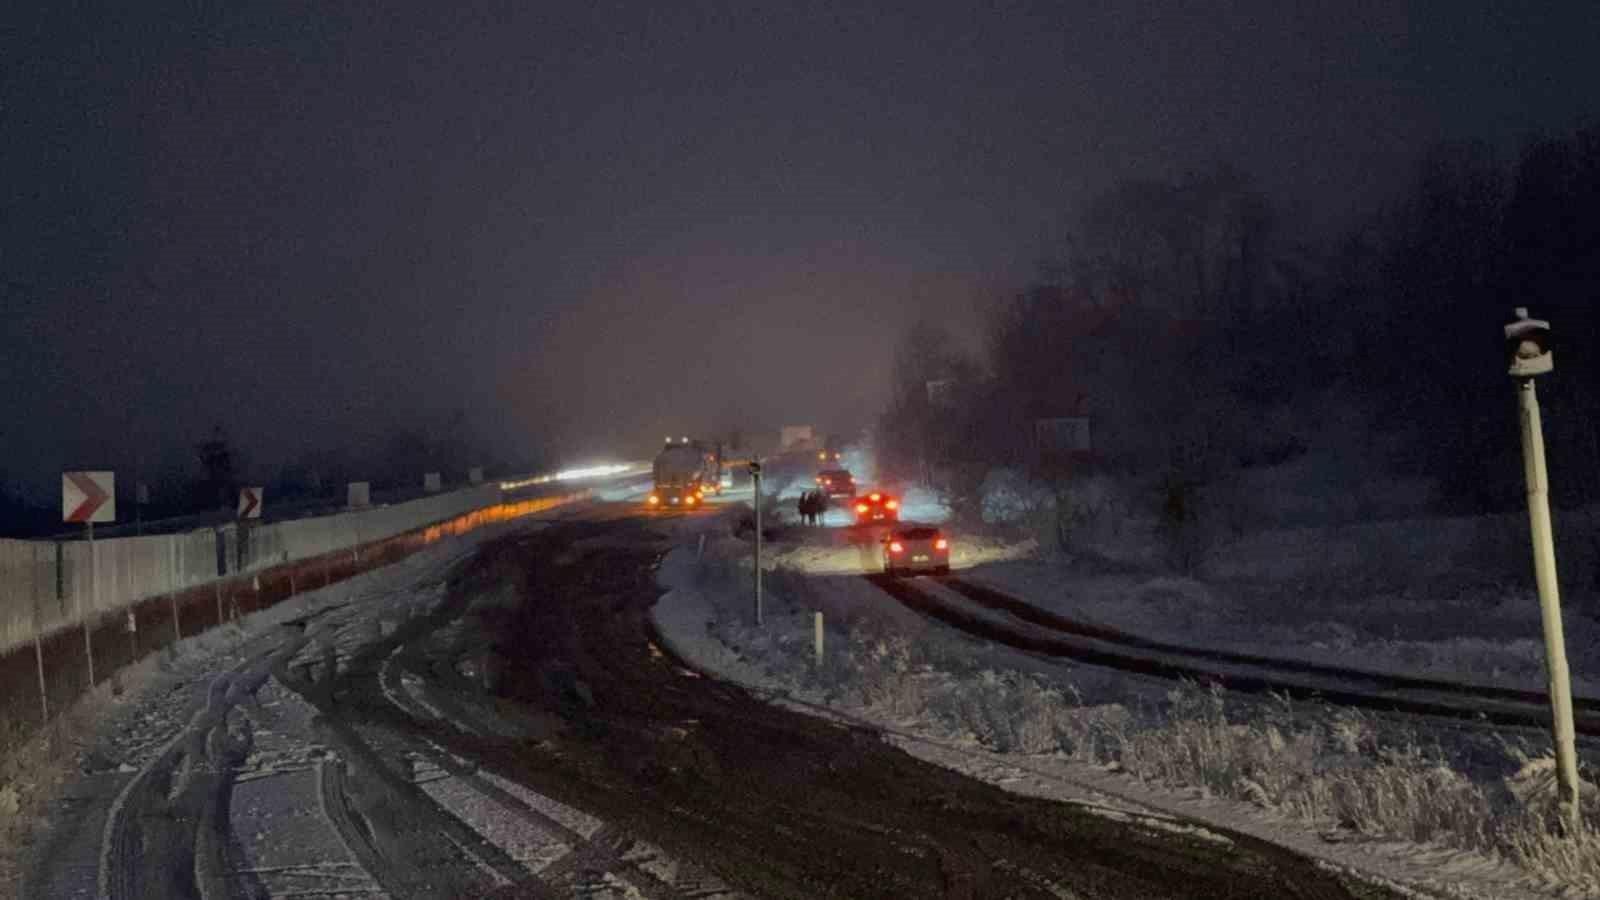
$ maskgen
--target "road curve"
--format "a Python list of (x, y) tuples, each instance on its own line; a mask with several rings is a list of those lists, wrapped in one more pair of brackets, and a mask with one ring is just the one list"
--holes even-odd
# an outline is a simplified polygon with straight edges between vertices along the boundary
[(784, 709), (690, 668), (661, 647), (650, 620), (664, 525), (631, 518), (621, 506), (570, 516), (487, 543), (461, 565), (417, 572), (405, 587), (379, 590), (265, 631), (185, 689), (192, 698), (180, 728), (137, 767), (84, 779), (82, 798), (38, 858), (31, 882), (38, 896), (261, 898), (322, 896), (420, 898), (484, 897), (805, 898), (1067, 897), (1077, 900), (1254, 897), (1318, 900), (1389, 900), (1393, 895), (1250, 836), (1200, 829), (1188, 834), (1107, 818), (1075, 806), (1019, 796), (903, 754), (874, 731)]

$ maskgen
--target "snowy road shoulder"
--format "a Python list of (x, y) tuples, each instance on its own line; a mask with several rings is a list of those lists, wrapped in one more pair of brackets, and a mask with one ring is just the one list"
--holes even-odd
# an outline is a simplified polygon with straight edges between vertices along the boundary
[[(1483, 853), (1391, 841), (1353, 840), (1330, 823), (1312, 822), (1285, 809), (1220, 798), (1209, 790), (1166, 786), (1104, 764), (1088, 764), (1067, 745), (1066, 732), (1081, 740), (1131, 729), (1127, 704), (1071, 696), (1082, 686), (1092, 695), (1098, 672), (1066, 666), (1053, 678), (1038, 679), (1040, 660), (933, 629), (912, 630), (912, 640), (896, 639), (892, 615), (876, 620), (859, 578), (777, 578), (763, 630), (750, 625), (749, 601), (735, 548), (720, 542), (698, 566), (692, 550), (672, 552), (662, 563), (658, 580), (667, 591), (653, 610), (658, 629), (673, 651), (705, 670), (758, 691), (776, 701), (871, 725), (912, 754), (1020, 793), (1109, 809), (1120, 815), (1150, 816), (1150, 826), (1226, 831), (1267, 840), (1379, 883), (1408, 885), (1419, 896), (1486, 898), (1560, 896), (1580, 885), (1541, 885), (1527, 871)], [(827, 655), (821, 666), (811, 659), (811, 608), (852, 609), (849, 628), (829, 622)], [(1068, 723), (1073, 720), (1098, 720), (1097, 728)], [(819, 591), (843, 595), (818, 598)]]

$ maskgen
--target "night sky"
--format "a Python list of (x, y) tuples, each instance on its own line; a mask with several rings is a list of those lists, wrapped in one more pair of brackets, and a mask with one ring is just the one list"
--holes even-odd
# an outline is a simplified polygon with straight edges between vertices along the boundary
[(1529, 135), (1563, 131), (1593, 115), (1600, 75), (1600, 9), (1593, 4), (1232, 1), (1228, 3), (526, 3), (45, 2), (0, 14), (0, 255), (5, 351), (0, 357), (0, 471), (47, 495), (62, 468), (125, 463), (186, 447), (220, 422), (264, 465), (322, 446), (374, 444), (399, 425), (445, 423), (456, 410), (508, 457), (542, 444), (563, 454), (641, 455), (665, 433), (813, 422), (833, 428), (863, 423), (881, 408), (896, 339), (916, 316), (973, 329), (983, 303), (1022, 284), (1069, 229), (1087, 200), (1120, 177), (1173, 175), (1226, 160), (1250, 173), (1278, 206), (1282, 228), (1311, 238), (1327, 236), (1395, 191), (1419, 152), (1435, 139), (1484, 137), (1511, 157)]

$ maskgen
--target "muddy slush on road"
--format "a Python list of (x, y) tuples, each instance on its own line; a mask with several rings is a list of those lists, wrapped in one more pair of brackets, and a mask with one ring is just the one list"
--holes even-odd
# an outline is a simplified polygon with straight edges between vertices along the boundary
[[(1398, 896), (1345, 877), (1274, 845), (1213, 829), (1157, 831), (1046, 800), (1027, 798), (915, 759), (885, 742), (876, 731), (781, 708), (687, 666), (667, 650), (651, 624), (656, 565), (670, 542), (647, 523), (615, 516), (605, 521), (570, 519), (488, 541), (432, 588), (345, 604), (264, 633), (230, 671), (218, 671), (184, 733), (125, 781), (115, 800), (99, 798), (99, 870), (93, 893), (103, 898), (324, 896), (420, 898), (500, 897), (1051, 898), (1388, 898)], [(63, 877), (72, 853), (42, 858), (33, 885), (87, 884)]]
[(650, 624), (649, 610), (659, 593), (652, 574), (664, 542), (640, 524), (621, 522), (561, 528), (485, 548), (463, 588), (491, 592), (511, 583), (521, 604), (478, 618), (503, 669), (496, 692), (522, 712), (548, 722), (548, 734), (519, 739), (453, 733), (441, 743), (475, 765), (580, 809), (713, 875), (740, 893), (763, 897), (1080, 897), (1084, 898), (1233, 897), (1322, 898), (1383, 896), (1364, 886), (1349, 886), (1304, 859), (1251, 839), (1158, 834), (1045, 801), (1019, 797), (905, 755), (872, 732), (781, 709), (693, 670), (667, 652)]

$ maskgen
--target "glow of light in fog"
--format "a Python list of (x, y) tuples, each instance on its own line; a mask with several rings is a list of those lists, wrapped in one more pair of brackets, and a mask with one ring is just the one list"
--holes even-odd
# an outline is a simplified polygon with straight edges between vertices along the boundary
[(645, 468), (644, 464), (630, 463), (628, 464), (606, 464), (561, 470), (556, 472), (519, 480), (501, 482), (500, 486), (502, 490), (513, 490), (525, 487), (561, 481), (573, 481), (614, 476)]

